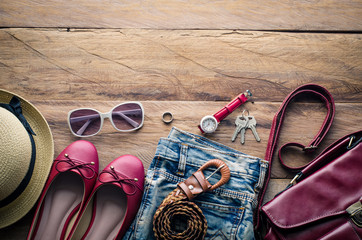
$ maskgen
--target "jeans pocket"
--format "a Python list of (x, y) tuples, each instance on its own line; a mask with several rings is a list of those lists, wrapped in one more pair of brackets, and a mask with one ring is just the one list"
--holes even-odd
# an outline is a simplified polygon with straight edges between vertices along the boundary
[(239, 226), (244, 212), (244, 208), (242, 207), (227, 206), (219, 204), (202, 201), (194, 201), (199, 206), (203, 213), (206, 218), (208, 227), (205, 239), (226, 240), (235, 239), (236, 232)]

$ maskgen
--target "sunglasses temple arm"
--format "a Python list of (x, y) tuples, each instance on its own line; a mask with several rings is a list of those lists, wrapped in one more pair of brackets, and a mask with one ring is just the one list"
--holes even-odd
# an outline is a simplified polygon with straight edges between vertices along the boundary
[(78, 135), (83, 135), (84, 132), (89, 125), (91, 123), (92, 119), (90, 119), (75, 133)]
[(134, 114), (134, 115), (138, 114), (142, 114), (142, 109), (134, 109), (132, 110), (125, 110), (115, 111), (112, 113), (117, 113), (130, 114)]
[(72, 123), (73, 123), (86, 120), (93, 120), (95, 118), (99, 118), (100, 115), (98, 114), (93, 114), (91, 115), (82, 116), (76, 117), (71, 117), (70, 119)]
[(116, 111), (118, 112), (114, 112), (116, 113), (121, 117), (123, 118), (131, 125), (135, 128), (139, 127), (140, 124), (128, 117), (126, 115), (119, 111)]

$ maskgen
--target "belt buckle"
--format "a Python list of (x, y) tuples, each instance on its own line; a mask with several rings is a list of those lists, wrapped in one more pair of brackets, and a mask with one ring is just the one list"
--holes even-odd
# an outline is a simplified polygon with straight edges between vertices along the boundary
[[(187, 197), (189, 201), (198, 195), (204, 192), (211, 191), (221, 186), (230, 180), (230, 171), (227, 165), (222, 161), (218, 159), (212, 159), (203, 165), (195, 172), (188, 178), (184, 181), (179, 183), (178, 186)], [(221, 178), (216, 184), (212, 185), (208, 180), (210, 177), (218, 171), (222, 172), (221, 173)], [(213, 166), (218, 168), (207, 177), (206, 178), (202, 171)], [(181, 192), (177, 192), (176, 195), (177, 195)]]
[(219, 181), (216, 184), (212, 185), (209, 191), (211, 191), (223, 185), (230, 180), (230, 171), (227, 165), (222, 161), (218, 159), (214, 159), (207, 162), (198, 169), (197, 171), (202, 171), (208, 168), (213, 166), (217, 168), (214, 172), (212, 172), (209, 176), (205, 178), (207, 180), (214, 174), (219, 171), (221, 172), (221, 177)]

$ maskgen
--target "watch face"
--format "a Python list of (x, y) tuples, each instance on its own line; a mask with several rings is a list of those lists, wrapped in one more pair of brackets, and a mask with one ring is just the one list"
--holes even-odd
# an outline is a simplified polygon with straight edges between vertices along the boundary
[(202, 129), (205, 133), (211, 133), (215, 131), (217, 127), (218, 124), (215, 118), (216, 117), (210, 116), (206, 116), (201, 120), (201, 124), (200, 125)]

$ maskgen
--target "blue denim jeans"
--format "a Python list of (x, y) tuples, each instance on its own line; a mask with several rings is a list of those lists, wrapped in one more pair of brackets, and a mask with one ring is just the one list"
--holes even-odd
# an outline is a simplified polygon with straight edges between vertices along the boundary
[[(268, 163), (262, 159), (242, 153), (203, 137), (182, 131), (176, 128), (172, 128), (168, 138), (161, 138), (157, 147), (156, 153), (147, 173), (144, 193), (141, 205), (136, 218), (123, 239), (142, 240), (155, 239), (153, 231), (153, 217), (158, 207), (166, 196), (177, 187), (178, 183), (187, 179), (190, 175), (196, 171), (207, 161), (215, 158), (224, 161), (230, 169), (231, 174), (229, 182), (219, 188), (212, 191), (204, 193), (198, 196), (193, 200), (202, 210), (206, 218), (208, 226), (205, 239), (221, 239), (225, 240), (236, 239), (254, 239), (253, 224), (253, 211), (257, 204), (257, 195), (263, 184), (266, 171), (268, 167)], [(209, 180), (211, 184), (215, 184), (220, 178), (220, 174), (218, 173), (213, 175)], [(209, 176), (214, 169), (203, 171), (205, 176)]]

